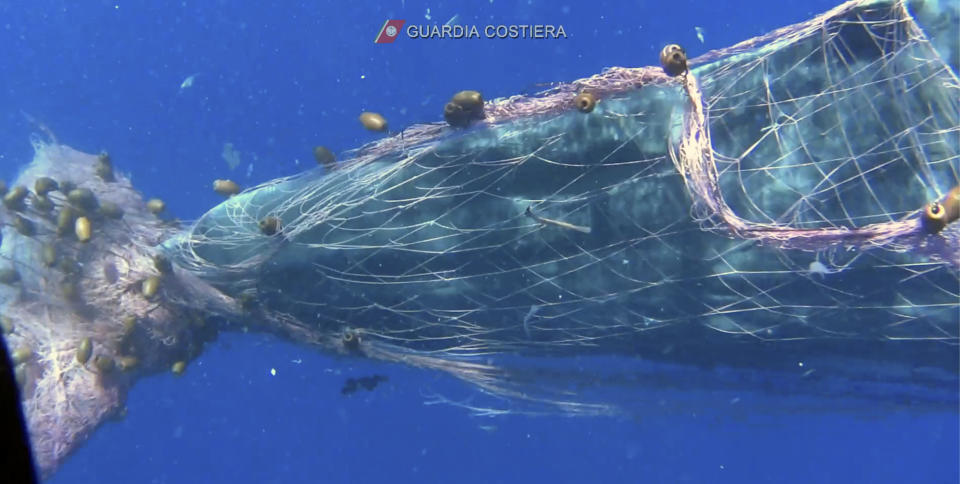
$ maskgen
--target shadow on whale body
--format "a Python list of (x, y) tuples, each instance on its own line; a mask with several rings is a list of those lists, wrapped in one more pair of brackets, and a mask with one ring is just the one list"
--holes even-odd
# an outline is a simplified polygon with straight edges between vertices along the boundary
[[(958, 172), (956, 73), (939, 51), (956, 48), (956, 25), (923, 21), (937, 16), (901, 2), (866, 1), (843, 4), (825, 15), (693, 60), (689, 72), (670, 78), (658, 68), (617, 68), (531, 96), (495, 100), (484, 105), (483, 119), (466, 129), (426, 123), (359, 149), (335, 170), (316, 170), (273, 181), (233, 196), (182, 230), (156, 217), (124, 176), (100, 177), (100, 159), (52, 142), (36, 143), (37, 155), (14, 184), (33, 188), (44, 175), (91, 192), (97, 204), (84, 204), (68, 190), (30, 195), (1, 207), (4, 262), (19, 275), (0, 291), (8, 345), (25, 349), (17, 366), (39, 466), (47, 474), (102, 421), (121, 407), (124, 393), (138, 376), (185, 367), (219, 331), (243, 326), (276, 334), (335, 353), (444, 371), (481, 387), (501, 409), (469, 405), (476, 412), (646, 415), (708, 405), (748, 412), (835, 409), (843, 407), (953, 409), (957, 406), (958, 268)], [(573, 99), (587, 91), (597, 100), (590, 112), (579, 111)], [(74, 228), (82, 216), (94, 229), (86, 242)], [(683, 392), (705, 392), (708, 400), (681, 398)], [(122, 207), (119, 219), (102, 207)]]

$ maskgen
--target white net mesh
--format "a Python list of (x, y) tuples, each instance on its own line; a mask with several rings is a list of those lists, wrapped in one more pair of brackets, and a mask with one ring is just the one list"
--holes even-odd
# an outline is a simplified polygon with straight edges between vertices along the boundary
[[(738, 389), (811, 396), (803, 405), (837, 407), (821, 397), (847, 395), (882, 403), (956, 407), (960, 285), (960, 215), (956, 4), (863, 1), (847, 3), (820, 17), (696, 59), (689, 74), (670, 79), (658, 68), (618, 68), (532, 96), (495, 100), (485, 106), (485, 119), (465, 131), (438, 124), (419, 125), (362, 149), (331, 173), (315, 171), (271, 182), (233, 197), (181, 232), (154, 216), (124, 176), (104, 181), (93, 168), (98, 158), (55, 145), (43, 146), (15, 185), (32, 186), (41, 175), (65, 180), (126, 211), (120, 219), (86, 208), (98, 231), (88, 243), (60, 230), (57, 214), (78, 207), (65, 191), (0, 206), (3, 235), (0, 256), (20, 277), (0, 284), (0, 303), (8, 346), (31, 350), (17, 364), (39, 463), (47, 473), (122, 402), (123, 392), (136, 377), (194, 357), (225, 320), (248, 324), (340, 352), (446, 371), (505, 399), (505, 411), (608, 413), (706, 404), (676, 395), (665, 406), (659, 387), (719, 391)], [(600, 101), (590, 114), (575, 110), (573, 97), (586, 90)], [(94, 342), (91, 362), (79, 361), (78, 348), (85, 337)], [(141, 364), (126, 371), (103, 367), (132, 357)], [(608, 389), (643, 389), (628, 403)], [(72, 264), (47, 264), (47, 246)], [(176, 265), (166, 270), (151, 259), (160, 252)], [(153, 277), (160, 288), (148, 296), (145, 283)], [(604, 363), (580, 370), (586, 358)]]
[[(447, 368), (491, 387), (510, 382), (462, 368), (464, 357), (512, 354), (557, 355), (624, 353), (671, 361), (776, 369), (796, 364), (797, 357), (838, 356), (955, 369), (958, 329), (958, 224), (931, 234), (920, 217), (928, 202), (960, 203), (945, 194), (959, 183), (957, 76), (901, 2), (853, 2), (813, 20), (704, 57), (689, 75), (671, 79), (655, 68), (618, 69), (531, 97), (499, 100), (487, 105), (485, 123), (466, 132), (427, 124), (360, 150), (354, 160), (330, 174), (314, 172), (272, 182), (234, 198), (205, 215), (188, 233), (166, 245), (178, 261), (233, 296), (244, 298), (258, 317), (276, 320), (338, 348), (341, 334), (359, 334), (361, 354)], [(601, 101), (588, 115), (572, 109), (574, 93), (591, 90)], [(257, 225), (272, 216), (283, 222), (282, 235), (265, 236)], [(931, 342), (925, 347), (896, 345), (892, 339)]]

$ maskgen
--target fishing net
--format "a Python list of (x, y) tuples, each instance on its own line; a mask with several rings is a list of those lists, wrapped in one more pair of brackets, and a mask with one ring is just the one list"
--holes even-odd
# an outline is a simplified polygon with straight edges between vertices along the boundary
[[(0, 214), (4, 225), (0, 250), (0, 273), (16, 275), (16, 280), (5, 279), (0, 286), (0, 324), (13, 361), (38, 467), (47, 475), (101, 422), (122, 412), (126, 391), (137, 376), (169, 367), (173, 361), (195, 358), (213, 330), (200, 315), (230, 313), (231, 303), (210, 287), (186, 274), (166, 278), (155, 296), (145, 297), (141, 289), (149, 278), (158, 276), (156, 244), (177, 232), (174, 225), (151, 214), (142, 198), (124, 174), (98, 170), (107, 155), (89, 155), (58, 144), (51, 140), (34, 139), (36, 155), (7, 193)], [(34, 192), (19, 203), (10, 203), (17, 187), (40, 187), (39, 179), (57, 178), (57, 188), (45, 194)], [(81, 241), (78, 220), (83, 218), (92, 226), (88, 240)]]
[[(166, 247), (177, 262), (232, 296), (244, 299), (258, 316), (350, 352), (448, 370), (497, 392), (531, 397), (548, 384), (514, 385), (496, 355), (560, 356), (620, 353), (661, 361), (779, 370), (813, 359), (845, 362), (827, 370), (834, 375), (864, 372), (853, 360), (941, 368), (955, 377), (958, 328), (958, 226), (933, 230), (922, 220), (925, 207), (938, 200), (954, 214), (958, 181), (958, 79), (948, 59), (956, 54), (956, 24), (938, 23), (945, 44), (933, 44), (903, 2), (852, 2), (814, 19), (697, 59), (691, 72), (671, 79), (658, 68), (618, 68), (532, 96), (498, 100), (487, 104), (482, 125), (458, 131), (441, 124), (412, 127), (400, 135), (360, 149), (352, 160), (329, 173), (311, 172), (266, 184), (219, 205)], [(590, 114), (576, 110), (572, 98), (580, 92), (591, 92), (600, 101)], [(262, 231), (265, 222), (283, 227), (273, 236)]]
[[(463, 130), (439, 123), (414, 126), (354, 152), (347, 162), (267, 183), (226, 200), (184, 230), (158, 218), (122, 174), (106, 180), (97, 168), (102, 160), (50, 142), (37, 144), (37, 156), (14, 185), (32, 186), (44, 174), (91, 191), (101, 208), (82, 207), (64, 191), (1, 206), (3, 262), (19, 275), (0, 284), (5, 340), (17, 353), (16, 365), (40, 468), (47, 474), (103, 420), (121, 408), (124, 392), (137, 377), (189, 361), (227, 322), (274, 332), (339, 353), (446, 371), (481, 388), (501, 406), (462, 400), (452, 402), (482, 413), (557, 412), (574, 414), (647, 413), (646, 404), (674, 409), (707, 405), (700, 399), (656, 392), (663, 388), (714, 392), (729, 403), (747, 398), (745, 391), (809, 398), (798, 405), (836, 409), (835, 397), (956, 409), (960, 247), (958, 150), (957, 5), (936, 2), (854, 1), (813, 19), (693, 60), (689, 73), (670, 78), (659, 68), (617, 68), (540, 93), (487, 102), (482, 120)], [(97, 231), (86, 243), (60, 229), (60, 217), (67, 207), (88, 215)], [(592, 112), (581, 112), (572, 100), (585, 91), (599, 100)], [(108, 202), (126, 212), (118, 219), (101, 211)], [(621, 388), (641, 389), (623, 402)], [(90, 356), (81, 351), (86, 337), (93, 343)]]

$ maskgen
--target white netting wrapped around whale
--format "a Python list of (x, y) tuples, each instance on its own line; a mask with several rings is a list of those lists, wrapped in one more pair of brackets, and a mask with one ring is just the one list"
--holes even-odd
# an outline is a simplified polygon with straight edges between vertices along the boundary
[[(9, 347), (32, 351), (17, 364), (40, 465), (47, 473), (100, 422), (121, 406), (124, 391), (136, 377), (193, 357), (230, 320), (339, 352), (443, 370), (520, 403), (571, 413), (611, 413), (622, 409), (594, 391), (607, 384), (640, 387), (752, 388), (820, 396), (846, 393), (876, 401), (956, 405), (960, 246), (960, 191), (956, 4), (867, 0), (849, 2), (821, 16), (692, 60), (690, 73), (670, 78), (659, 68), (617, 68), (531, 96), (518, 96), (486, 103), (484, 119), (463, 130), (438, 123), (415, 126), (356, 151), (329, 174), (319, 169), (261, 185), (229, 199), (183, 230), (156, 218), (124, 176), (108, 181), (97, 175), (96, 158), (53, 143), (38, 147), (37, 157), (14, 184), (30, 187), (43, 175), (69, 182), (126, 211), (119, 220), (87, 207), (97, 232), (88, 243), (59, 231), (58, 214), (75, 204), (60, 191), (1, 208), (3, 262), (20, 277), (0, 285), (0, 306)], [(576, 358), (625, 354), (646, 365), (619, 373), (580, 372)], [(587, 90), (600, 101), (591, 113), (577, 111), (572, 98)], [(926, 211), (938, 200), (946, 223), (932, 230)], [(677, 368), (741, 368), (741, 373), (676, 373)], [(78, 348), (85, 337), (94, 343), (92, 362), (78, 362)], [(92, 364), (109, 362), (140, 361), (126, 373)], [(48, 245), (67, 264), (45, 262)], [(156, 278), (160, 289), (148, 296), (146, 282)]]

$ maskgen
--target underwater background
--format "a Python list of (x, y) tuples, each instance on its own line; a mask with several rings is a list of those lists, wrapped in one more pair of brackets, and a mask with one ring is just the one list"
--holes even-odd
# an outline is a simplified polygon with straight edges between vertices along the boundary
[[(837, 5), (823, 0), (776, 2), (745, 1), (591, 2), (485, 0), (473, 2), (392, 0), (348, 5), (343, 2), (0, 2), (0, 178), (9, 180), (32, 156), (30, 118), (49, 126), (61, 142), (90, 153), (108, 149), (118, 170), (131, 174), (134, 185), (148, 197), (163, 197), (172, 215), (191, 221), (222, 199), (209, 188), (213, 178), (231, 178), (247, 186), (314, 167), (312, 147), (321, 143), (339, 154), (378, 138), (362, 129), (355, 117), (365, 110), (381, 112), (394, 128), (440, 120), (444, 102), (456, 91), (476, 88), (488, 99), (542, 90), (552, 83), (590, 76), (609, 66), (656, 65), (662, 45), (675, 42), (685, 46), (690, 57), (808, 18)], [(432, 404), (440, 399), (510, 408), (509, 402), (486, 399), (470, 386), (444, 374), (327, 355), (261, 334), (223, 333), (179, 378), (167, 373), (143, 378), (130, 391), (125, 418), (104, 425), (66, 462), (50, 482), (605, 482), (958, 482), (960, 423), (957, 412), (853, 410), (793, 413), (713, 408), (708, 397), (700, 410), (627, 418), (476, 416), (456, 405)], [(398, 39), (394, 44), (374, 44), (374, 38), (386, 19), (404, 19), (409, 24), (563, 24), (567, 39)], [(341, 391), (347, 379), (387, 376), (376, 389), (344, 395)], [(238, 152), (241, 164), (231, 169), (222, 155), (227, 142)], [(618, 365), (617, 359), (583, 360), (582, 373), (589, 376), (591, 365)]]

